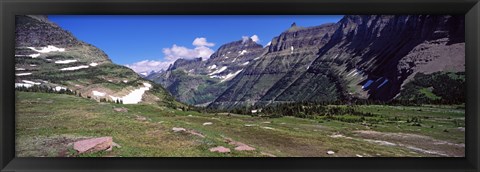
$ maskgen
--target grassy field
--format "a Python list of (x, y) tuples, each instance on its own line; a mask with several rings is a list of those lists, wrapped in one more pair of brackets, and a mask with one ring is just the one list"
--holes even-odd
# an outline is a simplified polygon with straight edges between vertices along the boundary
[[(222, 113), (211, 114), (194, 112), (188, 112), (156, 105), (128, 105), (99, 102), (70, 95), (26, 92), (16, 92), (17, 97), (16, 110), (16, 153), (18, 157), (55, 157), (59, 156), (102, 157), (267, 157), (271, 156), (282, 157), (378, 157), (421, 157), (464, 156), (465, 130), (465, 111), (463, 106), (427, 106), (413, 107), (373, 105), (357, 106), (357, 111), (368, 112), (374, 115), (366, 117), (351, 115), (345, 115), (328, 118), (320, 116), (310, 119), (290, 117), (270, 118)], [(122, 146), (109, 151), (77, 155), (68, 144), (86, 138), (98, 137), (111, 136), (114, 142)], [(234, 145), (229, 144), (227, 138), (247, 145), (256, 149), (252, 151), (236, 151)], [(217, 146), (223, 146), (231, 149), (230, 153), (209, 152), (209, 149)], [(173, 132), (174, 127), (185, 128), (188, 132)], [(114, 108), (125, 107), (129, 112), (115, 112)], [(210, 121), (212, 125), (202, 125)], [(327, 151), (336, 152), (329, 155)]]

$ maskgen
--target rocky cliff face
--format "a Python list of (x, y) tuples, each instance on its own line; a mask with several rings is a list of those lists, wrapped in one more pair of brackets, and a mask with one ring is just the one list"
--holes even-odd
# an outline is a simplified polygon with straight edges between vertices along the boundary
[[(222, 46), (209, 60), (203, 62), (205, 67), (195, 74), (195, 76), (213, 78), (241, 70), (224, 85), (202, 103), (209, 103), (209, 107), (229, 109), (242, 106), (264, 105), (297, 101), (308, 101), (313, 102), (342, 100), (347, 101), (353, 98), (389, 101), (398, 96), (404, 85), (410, 82), (417, 73), (428, 74), (436, 72), (460, 72), (465, 70), (464, 37), (464, 16), (432, 15), (347, 15), (337, 23), (304, 28), (294, 24), (288, 29), (272, 40), (270, 45), (264, 48), (253, 45), (254, 49), (247, 52), (255, 52), (250, 57), (236, 58), (241, 54), (243, 46), (239, 41)], [(208, 79), (202, 79), (202, 85), (214, 85), (222, 82), (208, 82)], [(238, 67), (237, 60), (246, 65)], [(170, 85), (169, 91), (179, 87)], [(188, 96), (195, 97), (199, 94), (194, 93)], [(195, 92), (199, 89), (192, 89), (191, 92)]]
[[(408, 81), (416, 72), (430, 73), (438, 71), (465, 71), (463, 17), (455, 16), (418, 15), (412, 16), (398, 16), (347, 16), (339, 22), (341, 26), (333, 35), (331, 40), (319, 50), (319, 56), (313, 63), (311, 69), (304, 75), (318, 75), (327, 63), (329, 71), (336, 71), (336, 79), (345, 81), (344, 87), (348, 90), (347, 94), (356, 97), (383, 100), (389, 100), (396, 96), (404, 83)], [(297, 82), (316, 82), (308, 77), (304, 77)]]
[(143, 79), (129, 68), (113, 64), (106, 54), (102, 51), (94, 46), (79, 40), (70, 33), (48, 20), (47, 16), (16, 16), (16, 49), (15, 53), (16, 67), (16, 87), (41, 87), (52, 88), (57, 91), (69, 89), (76, 92), (80, 95), (98, 100), (103, 99), (114, 101), (121, 100), (125, 103), (153, 103), (170, 104), (174, 103), (172, 98), (167, 91), (160, 86), (149, 81)]
[[(330, 35), (335, 31), (337, 25), (333, 24), (325, 24), (320, 26), (304, 28), (293, 24), (290, 28), (277, 37), (272, 40), (271, 44), (268, 48), (268, 52), (257, 59), (252, 64), (247, 67), (243, 73), (234, 79), (234, 84), (230, 87), (211, 104), (210, 107), (221, 108), (229, 108), (238, 106), (251, 105), (259, 103), (268, 103), (280, 97), (285, 90), (304, 72), (309, 68), (310, 64), (317, 56), (318, 49), (324, 45), (330, 39)], [(303, 95), (298, 95), (290, 101), (296, 101)]]

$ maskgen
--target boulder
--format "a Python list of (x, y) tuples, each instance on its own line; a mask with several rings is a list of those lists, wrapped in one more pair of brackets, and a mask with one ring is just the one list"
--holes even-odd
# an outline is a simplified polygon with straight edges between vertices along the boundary
[(82, 140), (78, 141), (73, 143), (73, 147), (78, 153), (95, 152), (106, 150), (112, 147), (112, 142), (113, 144), (112, 137), (101, 137), (99, 138), (94, 138)]
[(219, 146), (209, 149), (211, 153), (212, 152), (227, 153), (231, 152), (230, 151), (230, 149), (228, 148), (226, 148), (222, 146)]
[(327, 154), (330, 155), (332, 155), (336, 153), (333, 151), (327, 151)]
[(247, 145), (243, 145), (233, 148), (238, 151), (251, 151), (256, 150), (256, 149)]
[(202, 134), (198, 132), (193, 130), (188, 130), (190, 131), (186, 131), (190, 134), (194, 135), (204, 138), (206, 137)]
[(146, 117), (137, 115), (135, 119), (138, 121), (145, 121), (148, 119)]
[(175, 132), (179, 132), (186, 131), (186, 129), (184, 128), (175, 127), (171, 129)]
[(114, 108), (113, 110), (116, 112), (128, 112), (128, 109), (126, 108), (121, 107), (119, 108)]

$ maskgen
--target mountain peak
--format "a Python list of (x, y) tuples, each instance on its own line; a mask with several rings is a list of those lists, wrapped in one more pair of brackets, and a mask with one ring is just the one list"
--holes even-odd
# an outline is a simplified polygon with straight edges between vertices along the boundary
[(294, 22), (290, 25), (292, 26), (286, 31), (291, 32), (297, 31), (303, 29), (303, 27), (296, 26), (298, 25)]

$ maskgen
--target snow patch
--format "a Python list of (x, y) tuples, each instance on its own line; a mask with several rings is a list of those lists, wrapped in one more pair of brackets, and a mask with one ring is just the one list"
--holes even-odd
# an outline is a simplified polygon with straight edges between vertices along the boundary
[(124, 83), (128, 83), (128, 80), (123, 80)]
[(32, 64), (29, 65), (32, 67), (36, 67), (38, 65)]
[(17, 88), (18, 87), (24, 87), (28, 88), (34, 86), (32, 84), (22, 83), (15, 83), (15, 87)]
[(227, 68), (228, 67), (224, 66), (219, 69), (207, 75), (211, 75), (209, 76), (214, 75), (220, 73), (226, 70)]
[(23, 68), (17, 68), (16, 66), (15, 70), (20, 71), (26, 70)]
[(217, 68), (217, 66), (215, 64), (210, 66), (209, 65), (208, 69), (212, 70)]
[(41, 83), (31, 81), (27, 80), (22, 80), (24, 83), (36, 85), (40, 85)]
[(56, 64), (66, 64), (70, 63), (77, 62), (77, 60), (61, 60), (59, 61), (55, 61)]
[(67, 90), (67, 88), (65, 87), (57, 86), (53, 89), (56, 91)]
[(335, 59), (341, 54), (337, 54), (332, 58)]
[(40, 56), (42, 54), (38, 54), (37, 52), (37, 54), (23, 55), (15, 55), (15, 57), (28, 57), (35, 58)]
[(20, 73), (16, 74), (16, 76), (22, 76), (31, 75), (33, 73)]
[(242, 65), (245, 66), (243, 65), (248, 65), (249, 64), (248, 60), (247, 62), (240, 64)]
[(271, 45), (271, 41), (270, 41), (264, 46), (267, 47)]
[(291, 54), (293, 54), (294, 48), (293, 46), (290, 47), (291, 51)]
[(62, 71), (70, 71), (77, 70), (85, 68), (88, 68), (90, 66), (82, 65), (80, 66), (70, 67), (59, 69)]
[(92, 91), (92, 94), (95, 96), (102, 97), (106, 95), (107, 94), (102, 92), (96, 91)]
[(98, 65), (98, 63), (93, 62), (89, 64), (90, 66), (94, 67)]
[(237, 71), (236, 72), (227, 74), (224, 78), (224, 79), (221, 80), (221, 82), (223, 82), (229, 80), (233, 78), (240, 73), (243, 69)]
[(390, 80), (386, 79), (378, 86), (377, 85), (377, 89), (381, 87), (389, 81)]
[(368, 80), (362, 87), (362, 89), (365, 89), (369, 87), (373, 82), (373, 80)]
[(26, 47), (28, 48), (39, 53), (44, 53), (55, 52), (59, 51), (57, 52), (64, 52), (65, 50), (65, 48), (59, 48), (52, 45), (48, 45), (47, 47), (40, 47), (40, 49), (36, 49), (35, 47)]
[(111, 97), (113, 101), (122, 100), (123, 102), (123, 104), (137, 104), (142, 101), (141, 100), (145, 91), (150, 90), (150, 89), (152, 86), (151, 84), (147, 83), (143, 83), (144, 87), (141, 87), (132, 91), (127, 95), (123, 97), (119, 97), (111, 96), (110, 94), (110, 99)]
[(247, 50), (243, 50), (238, 52), (240, 53), (239, 56), (246, 54), (244, 53), (247, 53)]
[(36, 58), (40, 56), (42, 54), (29, 54), (31, 55), (27, 55), (33, 58)]

